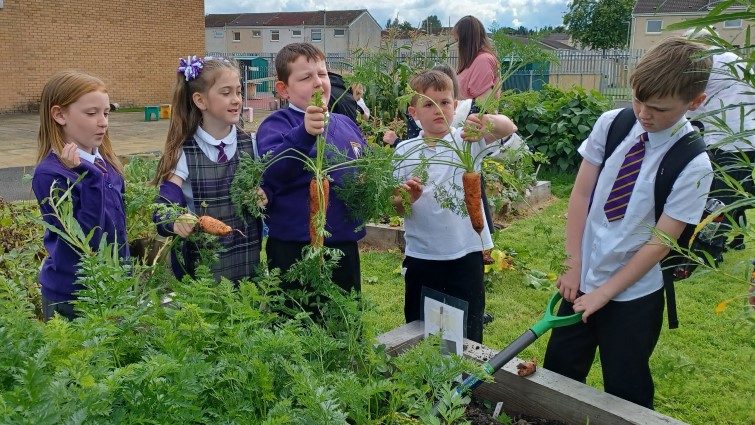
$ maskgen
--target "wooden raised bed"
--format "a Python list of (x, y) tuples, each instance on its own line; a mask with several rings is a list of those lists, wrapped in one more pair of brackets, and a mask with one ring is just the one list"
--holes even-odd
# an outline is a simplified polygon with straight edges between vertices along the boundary
[[(473, 398), (480, 401), (503, 402), (504, 410), (513, 414), (522, 414), (579, 425), (590, 424), (623, 425), (627, 424), (658, 425), (684, 424), (685, 423), (643, 407), (539, 367), (535, 373), (527, 377), (519, 377), (515, 366), (523, 360), (515, 358), (494, 374), (495, 381), (491, 383), (484, 383), (474, 390)], [(423, 338), (424, 322), (416, 321), (400, 327), (379, 336), (377, 342), (385, 345), (388, 353), (392, 355), (399, 355), (410, 348)], [(483, 362), (494, 356), (497, 352), (483, 345), (466, 340), (464, 356)]]
[[(366, 235), (359, 243), (362, 248), (366, 247), (379, 250), (398, 249), (402, 251), (405, 249), (404, 226), (391, 226), (387, 224), (373, 223), (366, 224)], [(534, 208), (547, 202), (551, 196), (551, 183), (548, 181), (538, 181), (528, 192), (525, 198), (525, 202), (517, 203), (513, 206), (505, 204), (501, 211), (497, 211), (494, 215), (494, 220), (501, 220), (511, 208), (519, 210), (530, 208)]]

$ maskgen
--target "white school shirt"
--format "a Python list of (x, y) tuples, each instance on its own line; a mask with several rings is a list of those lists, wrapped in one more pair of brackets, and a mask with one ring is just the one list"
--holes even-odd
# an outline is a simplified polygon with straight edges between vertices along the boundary
[[(755, 130), (755, 89), (739, 80), (743, 77), (741, 58), (730, 51), (712, 55), (713, 64), (711, 73), (705, 91), (707, 98), (695, 111), (687, 113), (692, 119), (701, 114), (723, 108), (724, 106), (739, 105), (744, 107), (744, 120), (739, 107), (734, 108), (719, 112), (710, 117), (702, 118), (705, 126), (704, 139), (708, 147), (728, 137), (729, 129), (719, 130), (715, 119), (723, 119), (731, 131), (735, 133), (740, 132), (740, 128), (746, 131)], [(755, 150), (755, 134), (722, 144), (718, 148), (731, 152)], [(737, 79), (732, 75), (732, 69), (726, 64), (732, 64), (737, 74)]]
[[(675, 142), (694, 128), (683, 116), (678, 123), (666, 130), (648, 134), (649, 139), (645, 146), (646, 151), (639, 174), (623, 219), (608, 222), (603, 208), (628, 150), (639, 141), (639, 137), (644, 131), (639, 123), (635, 124), (627, 136), (608, 159), (598, 179), (582, 239), (582, 264), (580, 290), (585, 293), (591, 292), (603, 284), (633, 257), (636, 252), (652, 237), (652, 228), (656, 226), (654, 195), (656, 174), (662, 158)], [(673, 186), (663, 210), (667, 216), (686, 223), (696, 223), (700, 220), (712, 178), (710, 161), (705, 151), (693, 159), (680, 174)], [(598, 120), (592, 132), (579, 148), (579, 152), (587, 162), (599, 167), (603, 160), (608, 129), (620, 109), (605, 112)], [(662, 287), (663, 281), (660, 265), (656, 264), (652, 269), (626, 290), (614, 297), (614, 301), (628, 301), (639, 298), (654, 292)]]
[[(212, 162), (217, 162), (219, 154), (217, 146), (222, 142), (225, 143), (224, 150), (228, 159), (231, 159), (236, 152), (237, 148), (237, 132), (235, 126), (231, 126), (229, 133), (222, 140), (217, 140), (199, 126), (193, 137), (201, 150)], [(182, 149), (182, 151), (176, 166), (172, 173), (183, 179), (182, 191), (188, 207), (189, 211), (195, 214), (194, 207), (193, 193), (189, 179), (189, 170), (185, 154)]]
[[(435, 199), (435, 188), (441, 185), (453, 194), (452, 183), (460, 187), (456, 193), (457, 202), (463, 203), (462, 177), (463, 169), (445, 164), (431, 163), (428, 168), (428, 180), (422, 182), (424, 189), (422, 195), (411, 207), (411, 214), (404, 219), (406, 247), (405, 255), (426, 260), (451, 260), (460, 258), (470, 253), (492, 248), (493, 244), (486, 220), (485, 225), (480, 237), (473, 228), (468, 216), (463, 217), (446, 208), (442, 208)], [(428, 147), (423, 140), (421, 132), (419, 137), (402, 142), (395, 150), (395, 154), (398, 158), (396, 170), (393, 174), (402, 182), (414, 176), (414, 172), (419, 164), (421, 157), (447, 160), (457, 158), (456, 153), (438, 143), (434, 148)], [(486, 155), (479, 153), (488, 149), (484, 139), (472, 145), (472, 153), (478, 157), (474, 168), (479, 170), (482, 158)], [(454, 129), (444, 139), (458, 145), (466, 142), (461, 139), (461, 129)]]

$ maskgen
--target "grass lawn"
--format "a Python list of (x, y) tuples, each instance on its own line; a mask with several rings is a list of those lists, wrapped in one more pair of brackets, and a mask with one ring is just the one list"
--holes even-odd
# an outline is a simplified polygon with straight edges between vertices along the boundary
[[(656, 409), (660, 412), (691, 424), (755, 424), (755, 321), (755, 314), (750, 313), (744, 303), (747, 285), (728, 277), (724, 273), (742, 276), (745, 265), (754, 252), (755, 240), (749, 239), (748, 250), (727, 252), (721, 273), (700, 274), (677, 284), (677, 299), (680, 328), (674, 330), (664, 329), (651, 361), (656, 387)], [(496, 319), (485, 327), (484, 343), (495, 349), (502, 349), (539, 319), (552, 292), (527, 286), (526, 276), (518, 271), (505, 270), (490, 278), (486, 298), (487, 310)], [(566, 218), (567, 199), (573, 177), (553, 177), (553, 192), (558, 198), (544, 209), (512, 223), (505, 229), (496, 233), (496, 248), (514, 249), (518, 254), (517, 258), (532, 269), (549, 272), (549, 255), (554, 248), (563, 250)], [(402, 257), (400, 252), (368, 252), (362, 253), (363, 294), (375, 307), (366, 320), (379, 332), (384, 332), (403, 324), (403, 280), (399, 273)], [(518, 357), (543, 359), (548, 335), (544, 335)], [(597, 359), (588, 380), (589, 385), (602, 388), (601, 375)], [(720, 302), (735, 297), (740, 297), (719, 314), (714, 311)], [(546, 238), (539, 229), (544, 225), (552, 227), (552, 235)], [(755, 214), (750, 214), (750, 219), (755, 221)]]

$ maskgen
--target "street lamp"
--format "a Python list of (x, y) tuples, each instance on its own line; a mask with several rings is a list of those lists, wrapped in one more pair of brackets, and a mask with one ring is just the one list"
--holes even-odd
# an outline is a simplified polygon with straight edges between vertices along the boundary
[(327, 26), (326, 21), (326, 10), (324, 6), (323, 13), (323, 28), (321, 36), (323, 52), (326, 56), (327, 57), (325, 40), (327, 31), (326, 26)]

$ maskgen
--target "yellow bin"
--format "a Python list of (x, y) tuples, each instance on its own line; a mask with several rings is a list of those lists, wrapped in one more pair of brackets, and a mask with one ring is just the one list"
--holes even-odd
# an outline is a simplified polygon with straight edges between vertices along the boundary
[(163, 104), (159, 105), (159, 111), (160, 119), (169, 119), (171, 115), (171, 105), (169, 104)]

